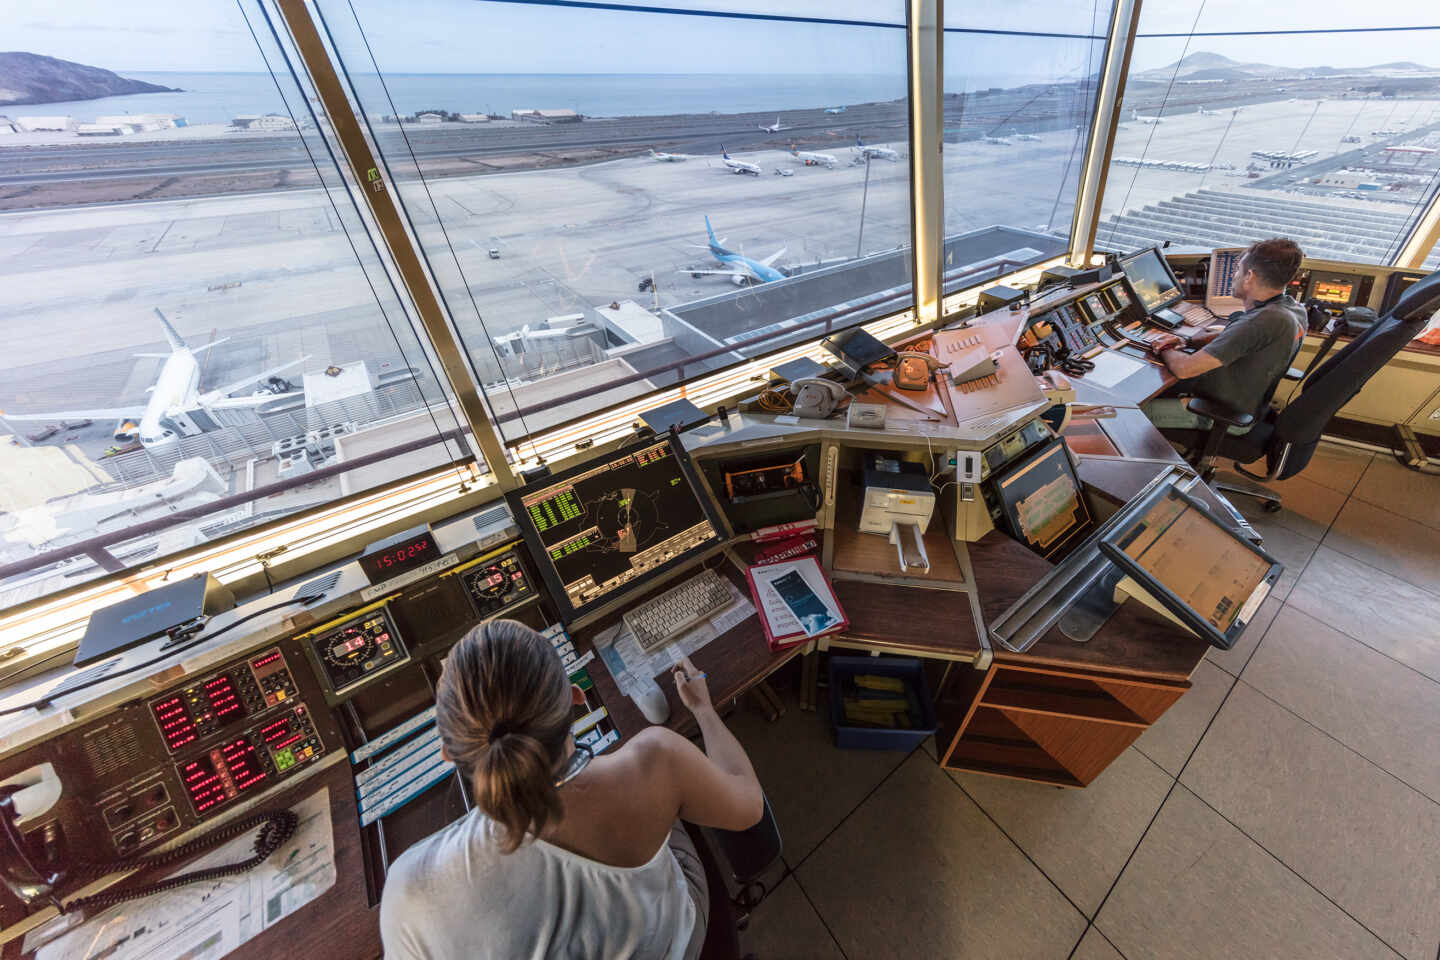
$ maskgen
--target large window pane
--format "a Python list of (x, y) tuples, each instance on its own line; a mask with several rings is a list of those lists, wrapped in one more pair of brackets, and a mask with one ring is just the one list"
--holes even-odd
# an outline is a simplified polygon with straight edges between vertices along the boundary
[(1440, 65), (1435, 54), (1436, 29), (1397, 29), (1422, 22), (1422, 7), (1398, 0), (1307, 9), (1303, 24), (1287, 10), (1235, 3), (1163, 0), (1144, 4), (1097, 234), (1098, 246), (1122, 250), (1165, 240), (1201, 247), (1240, 245), (1274, 235), (1292, 236), (1310, 256), (1380, 263), (1392, 260), (1440, 181)]
[(319, 10), (503, 433), (511, 441), (838, 326), (902, 308), (909, 300), (909, 193), (904, 10), (902, 3), (846, 4), (829, 11), (818, 2), (767, 4), (761, 13), (731, 7), (667, 13), (465, 0), (428, 0), (401, 8), (378, 0), (321, 0)]
[(1096, 88), (1111, 12), (1110, 2), (1068, 4), (1053, 0), (1027, 0), (1019, 3), (984, 0), (980, 3), (947, 5), (944, 50), (944, 174), (947, 289), (973, 284), (979, 279), (1063, 253), (1067, 249), (1077, 187), (1096, 98)]
[[(366, 224), (344, 188), (282, 49), (257, 5), (200, 4), (177, 19), (173, 3), (39, 5), (8, 20), (6, 47), (28, 52), (0, 54), (0, 87), (33, 102), (0, 108), (0, 246), (6, 346), (0, 364), (0, 608), (83, 581), (111, 569), (150, 565), (166, 555), (468, 456), (468, 444), (442, 441), (457, 428), (437, 378), (380, 263)], [(97, 536), (111, 538), (100, 551), (66, 559), (53, 553)], [(168, 521), (175, 511), (230, 504), (182, 524)], [(116, 70), (119, 76), (87, 74), (89, 66)]]

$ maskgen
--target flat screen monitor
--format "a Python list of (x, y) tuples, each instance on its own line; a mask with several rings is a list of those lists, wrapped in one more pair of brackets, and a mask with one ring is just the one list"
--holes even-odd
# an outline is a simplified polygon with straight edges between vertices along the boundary
[(713, 504), (700, 485), (687, 455), (672, 436), (645, 440), (506, 494), (508, 501), (565, 624), (648, 583), (666, 571), (721, 544), (723, 528)]
[(1089, 526), (1090, 517), (1076, 474), (1062, 440), (1054, 437), (1028, 455), (1018, 460), (995, 478), (993, 487), (1012, 536), (1043, 557), (1053, 557), (1080, 539)]
[(1177, 279), (1158, 248), (1149, 248), (1121, 260), (1122, 268), (1130, 286), (1147, 315), (1153, 315), (1183, 299), (1183, 292)]
[(1220, 649), (1231, 649), (1283, 571), (1283, 565), (1210, 513), (1201, 502), (1170, 484), (1153, 491), (1132, 513), (1134, 519), (1102, 536), (1099, 547), (1113, 562), (1188, 627)]

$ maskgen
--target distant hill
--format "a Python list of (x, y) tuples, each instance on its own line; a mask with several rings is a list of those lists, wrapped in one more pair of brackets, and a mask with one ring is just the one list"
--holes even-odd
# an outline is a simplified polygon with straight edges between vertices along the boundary
[(1135, 73), (1133, 78), (1144, 81), (1168, 81), (1172, 75), (1181, 80), (1239, 80), (1259, 78), (1295, 78), (1306, 76), (1362, 75), (1408, 73), (1437, 73), (1437, 69), (1412, 62), (1393, 62), (1364, 67), (1344, 68), (1321, 66), (1298, 68), (1242, 62), (1212, 52), (1196, 52), (1166, 66)]
[(109, 96), (159, 92), (176, 92), (174, 88), (122, 77), (109, 70), (27, 52), (0, 52), (0, 106), (34, 104), (96, 99)]

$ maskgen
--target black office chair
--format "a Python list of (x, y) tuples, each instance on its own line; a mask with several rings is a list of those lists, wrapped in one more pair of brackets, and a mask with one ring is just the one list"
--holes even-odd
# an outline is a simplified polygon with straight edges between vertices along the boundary
[[(1283, 379), (1303, 380), (1300, 393), (1281, 410), (1266, 407), (1258, 424), (1254, 415), (1239, 413), (1206, 398), (1192, 398), (1186, 406), (1194, 413), (1211, 418), (1213, 423), (1198, 457), (1191, 461), (1204, 479), (1212, 479), (1218, 458), (1234, 459), (1236, 471), (1257, 482), (1284, 480), (1301, 472), (1311, 459), (1323, 432), (1339, 410), (1358, 394), (1367, 382), (1419, 333), (1440, 306), (1440, 271), (1415, 283), (1392, 308), (1329, 359), (1303, 374), (1291, 368)], [(1218, 482), (1217, 490), (1248, 496), (1263, 502), (1267, 511), (1281, 510), (1281, 497), (1274, 492)], [(1263, 476), (1246, 470), (1242, 464), (1252, 463), (1264, 456), (1267, 468)], [(1245, 435), (1228, 435), (1228, 427), (1253, 425)], [(1323, 347), (1317, 361), (1326, 355)]]
[[(699, 960), (740, 960), (738, 933), (748, 926), (750, 913), (770, 892), (759, 878), (780, 859), (784, 846), (771, 807), (766, 797), (762, 818), (755, 826), (743, 831), (703, 830), (685, 821), (684, 826), (694, 845), (705, 872), (710, 905), (706, 936)], [(733, 898), (729, 895), (720, 864), (722, 860), (739, 890)]]

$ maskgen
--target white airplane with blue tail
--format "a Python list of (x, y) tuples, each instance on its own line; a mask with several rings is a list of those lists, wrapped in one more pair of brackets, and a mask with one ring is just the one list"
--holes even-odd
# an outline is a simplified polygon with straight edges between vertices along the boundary
[(738, 287), (750, 283), (765, 283), (785, 279), (786, 275), (773, 265), (786, 251), (784, 247), (762, 260), (755, 260), (730, 250), (724, 246), (724, 238), (717, 239), (707, 215), (705, 221), (709, 241), (706, 247), (718, 262), (728, 269), (720, 270), (688, 270), (692, 277), (708, 276), (726, 276)]
[(748, 174), (759, 176), (762, 172), (759, 165), (731, 158), (722, 143), (722, 160), (725, 166), (737, 175)]
[(899, 155), (895, 150), (886, 147), (871, 145), (865, 145), (861, 137), (857, 134), (856, 146), (852, 149), (863, 159), (885, 159), (898, 163)]

